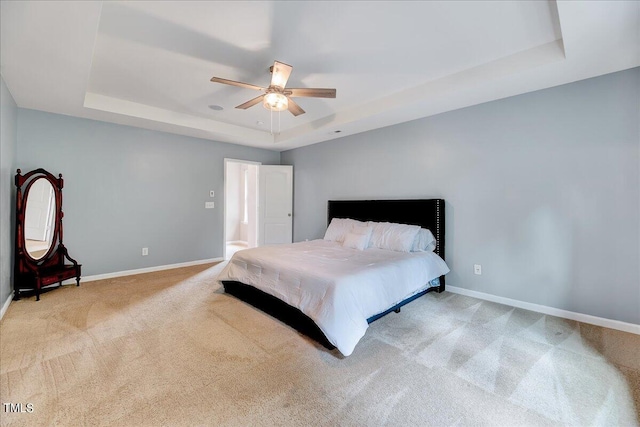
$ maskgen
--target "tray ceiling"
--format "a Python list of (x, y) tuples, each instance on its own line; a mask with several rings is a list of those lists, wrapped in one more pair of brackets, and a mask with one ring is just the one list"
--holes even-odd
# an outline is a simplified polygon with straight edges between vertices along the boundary
[[(640, 66), (640, 2), (519, 1), (419, 2), (61, 2), (1, 2), (1, 72), (18, 106), (275, 150), (284, 150), (620, 70)], [(259, 104), (245, 111), (233, 108), (257, 95), (253, 90), (210, 83), (209, 78), (216, 76), (267, 87), (270, 79), (269, 68), (275, 59), (294, 66), (287, 87), (336, 87), (337, 99), (296, 98), (307, 114), (271, 113)]]

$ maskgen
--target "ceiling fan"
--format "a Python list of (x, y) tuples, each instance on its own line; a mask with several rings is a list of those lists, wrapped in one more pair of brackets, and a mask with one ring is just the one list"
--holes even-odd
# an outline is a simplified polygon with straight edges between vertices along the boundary
[(238, 109), (247, 109), (261, 102), (266, 109), (273, 111), (281, 111), (288, 109), (295, 117), (306, 112), (290, 97), (303, 97), (336, 98), (336, 89), (322, 88), (292, 88), (288, 89), (285, 87), (292, 70), (292, 66), (276, 61), (270, 69), (272, 76), (270, 85), (266, 88), (246, 83), (216, 77), (212, 77), (210, 81), (219, 83), (242, 87), (255, 90), (264, 91), (265, 93), (242, 104), (237, 106)]

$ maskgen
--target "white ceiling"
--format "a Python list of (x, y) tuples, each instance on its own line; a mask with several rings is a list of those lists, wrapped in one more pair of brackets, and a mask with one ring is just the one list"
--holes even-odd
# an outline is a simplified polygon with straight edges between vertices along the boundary
[[(4, 1), (0, 3), (1, 26), (0, 71), (18, 106), (280, 151), (424, 117), (459, 108), (640, 66), (640, 1), (552, 1), (272, 2), (139, 1), (119, 2)], [(306, 113), (295, 118), (287, 112), (272, 114), (259, 104), (245, 111), (233, 108), (259, 94), (255, 91), (209, 82), (212, 75), (266, 87), (270, 80), (269, 68), (275, 59), (294, 66), (287, 87), (336, 87), (337, 99), (296, 98)], [(209, 105), (220, 105), (223, 111), (213, 111)], [(271, 135), (270, 119), (275, 129), (281, 132)]]

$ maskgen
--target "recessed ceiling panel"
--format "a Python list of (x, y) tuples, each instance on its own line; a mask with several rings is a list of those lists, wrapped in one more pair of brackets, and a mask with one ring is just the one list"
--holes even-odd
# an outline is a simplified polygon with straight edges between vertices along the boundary
[[(251, 90), (210, 83), (209, 78), (216, 76), (267, 87), (270, 80), (269, 67), (275, 59), (294, 65), (288, 87), (334, 87), (339, 90), (337, 99), (299, 99), (299, 103), (307, 113), (296, 118), (285, 112), (276, 117), (279, 129), (284, 130), (319, 120), (338, 111), (369, 103), (436, 78), (556, 40), (560, 34), (549, 3), (539, 2), (423, 2), (223, 2), (104, 2), (92, 65), (89, 92), (250, 128), (261, 129), (255, 122), (273, 120), (272, 114), (259, 104), (245, 111), (233, 108), (256, 96)], [(207, 107), (213, 104), (223, 106), (223, 111), (213, 111)]]
[[(201, 137), (280, 150), (342, 136), (450, 110), (640, 65), (637, 41), (639, 2), (626, 2), (485, 1), (343, 2), (286, 1), (272, 2), (204, 1), (50, 2), (1, 2), (1, 73), (19, 106)], [(234, 108), (256, 96), (255, 90), (209, 82), (215, 76), (265, 87), (270, 83), (269, 68), (275, 60), (293, 65), (287, 88), (337, 88), (336, 99), (295, 98), (305, 113), (295, 117), (287, 112), (273, 114), (258, 104), (244, 111)]]

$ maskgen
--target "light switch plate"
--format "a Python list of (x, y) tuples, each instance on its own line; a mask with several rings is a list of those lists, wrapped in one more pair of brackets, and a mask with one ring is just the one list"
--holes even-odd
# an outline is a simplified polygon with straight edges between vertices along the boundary
[(482, 273), (482, 266), (479, 264), (474, 264), (474, 274), (479, 275), (483, 274)]
[(205, 208), (208, 209), (213, 209), (215, 207), (214, 202), (205, 202)]

